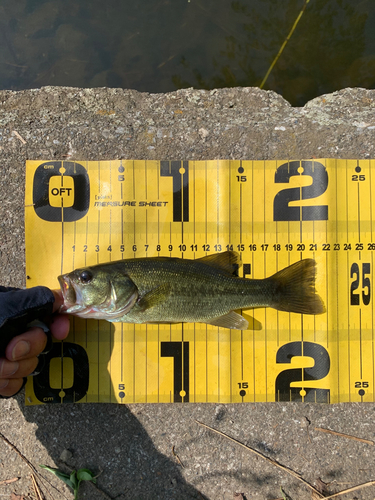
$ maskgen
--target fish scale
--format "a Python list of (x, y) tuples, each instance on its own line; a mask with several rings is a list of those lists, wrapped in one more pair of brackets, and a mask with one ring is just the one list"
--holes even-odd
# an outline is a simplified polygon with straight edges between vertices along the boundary
[[(316, 314), (324, 312), (324, 305), (314, 288), (315, 272), (315, 260), (307, 259), (296, 263), (266, 279), (253, 280), (236, 277), (230, 273), (231, 264), (240, 260), (239, 253), (229, 251), (194, 260), (170, 258), (147, 258), (123, 260), (79, 269), (59, 277), (65, 301), (63, 308), (64, 312), (87, 318), (103, 319), (112, 322), (141, 323), (161, 323), (190, 322), (213, 323), (221, 327), (247, 329), (249, 323), (233, 311), (237, 309), (259, 307), (271, 307), (289, 312)], [(132, 307), (128, 309), (127, 305), (134, 297)], [(115, 314), (125, 309), (125, 314)]]

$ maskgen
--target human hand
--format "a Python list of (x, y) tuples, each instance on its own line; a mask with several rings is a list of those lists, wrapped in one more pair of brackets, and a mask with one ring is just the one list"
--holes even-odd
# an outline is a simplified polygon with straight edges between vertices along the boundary
[(26, 290), (11, 288), (0, 287), (0, 397), (11, 397), (21, 390), (25, 382), (24, 378), (35, 371), (39, 363), (38, 355), (48, 352), (51, 347), (48, 337), (42, 328), (35, 326), (27, 327), (33, 320), (38, 319), (47, 325), (51, 333), (56, 339), (61, 340), (67, 336), (69, 331), (69, 320), (67, 316), (57, 313), (63, 303), (61, 291), (52, 291), (45, 287), (37, 287)]

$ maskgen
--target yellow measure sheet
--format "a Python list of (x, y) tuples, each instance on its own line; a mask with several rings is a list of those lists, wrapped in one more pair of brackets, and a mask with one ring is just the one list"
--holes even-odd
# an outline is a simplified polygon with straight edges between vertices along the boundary
[(71, 318), (71, 331), (66, 341), (55, 343), (42, 373), (29, 379), (26, 389), (26, 404), (78, 402), (221, 402), (307, 401), (328, 403), (375, 401), (374, 341), (373, 258), (375, 247), (375, 160), (354, 160), (315, 159), (299, 161), (140, 161), (132, 160), (98, 161), (28, 161), (26, 181), (26, 266), (28, 287), (43, 285), (58, 289), (57, 276), (79, 267), (137, 257), (169, 256), (193, 259), (228, 250), (240, 252), (242, 262), (238, 276), (254, 279), (265, 278), (301, 259), (312, 258), (317, 262), (316, 288), (325, 303), (326, 313), (315, 316), (283, 312), (268, 308), (249, 309), (243, 313), (255, 318), (254, 329), (242, 331), (201, 324), (161, 324), (137, 325)]

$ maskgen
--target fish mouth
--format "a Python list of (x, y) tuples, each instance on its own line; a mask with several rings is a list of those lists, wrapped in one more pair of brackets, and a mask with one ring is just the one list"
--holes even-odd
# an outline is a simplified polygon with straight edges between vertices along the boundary
[(106, 302), (103, 303), (96, 306), (89, 306), (87, 307), (76, 305), (67, 310), (67, 313), (73, 314), (78, 316), (82, 318), (87, 318), (111, 321), (109, 322), (117, 321), (125, 315), (132, 309), (138, 298), (138, 290), (131, 295), (123, 306), (118, 308), (113, 308), (114, 305), (111, 298)]
[(59, 313), (70, 314), (89, 319), (105, 319), (109, 321), (114, 321), (128, 313), (134, 306), (138, 298), (138, 290), (135, 291), (128, 299), (122, 307), (115, 309), (114, 305), (116, 301), (116, 293), (113, 285), (111, 288), (111, 294), (108, 301), (94, 306), (93, 305), (85, 306), (80, 288), (81, 287), (75, 285), (68, 275), (59, 275), (58, 279), (63, 297), (64, 301), (63, 305), (59, 309)]
[(63, 305), (60, 307), (59, 312), (62, 313), (69, 313), (69, 310), (73, 307), (79, 305), (79, 298), (80, 294), (74, 286), (72, 282), (67, 275), (59, 275), (58, 279), (60, 287), (64, 301)]

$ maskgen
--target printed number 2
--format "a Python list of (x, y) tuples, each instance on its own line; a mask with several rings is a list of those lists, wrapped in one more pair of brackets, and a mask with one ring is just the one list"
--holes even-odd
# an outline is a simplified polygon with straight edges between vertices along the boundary
[[(330, 358), (326, 349), (321, 345), (310, 342), (292, 342), (281, 346), (277, 353), (276, 363), (291, 363), (291, 359), (296, 356), (305, 356), (313, 358), (315, 362), (314, 366), (310, 368), (291, 368), (280, 372), (276, 379), (275, 388), (275, 395), (276, 401), (286, 401), (325, 402), (329, 402), (330, 389), (317, 389), (309, 387), (303, 388), (303, 381), (319, 380), (325, 377), (329, 373), (330, 367)], [(291, 387), (291, 382), (300, 382), (300, 387)], [(301, 387), (305, 393), (302, 400), (302, 394)]]
[[(355, 277), (351, 284), (350, 289), (350, 305), (360, 305), (360, 297), (359, 293), (354, 292), (359, 288), (360, 280), (360, 271), (358, 263), (353, 263), (351, 267), (350, 276), (351, 278)], [(371, 293), (371, 289), (370, 278), (365, 275), (370, 275), (370, 263), (362, 263), (362, 300), (364, 305), (368, 305), (370, 303)], [(365, 294), (365, 289), (368, 291)]]
[(279, 166), (275, 174), (275, 183), (289, 183), (290, 177), (303, 175), (312, 177), (313, 181), (311, 185), (307, 186), (284, 189), (277, 193), (274, 199), (274, 221), (289, 221), (312, 220), (328, 220), (328, 205), (308, 206), (289, 206), (290, 202), (310, 199), (318, 197), (325, 192), (328, 186), (328, 176), (325, 166), (318, 162), (308, 161), (292, 161)]

